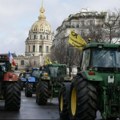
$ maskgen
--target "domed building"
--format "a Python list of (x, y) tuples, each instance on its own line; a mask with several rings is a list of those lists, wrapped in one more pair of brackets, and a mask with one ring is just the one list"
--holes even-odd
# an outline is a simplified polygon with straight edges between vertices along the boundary
[[(52, 46), (53, 34), (51, 29), (51, 25), (49, 23), (46, 19), (45, 13), (45, 9), (43, 8), (43, 4), (40, 9), (40, 14), (37, 21), (34, 23), (29, 31), (28, 37), (25, 42), (25, 48), (26, 46), (25, 52), (25, 56), (31, 56), (33, 59), (37, 57), (38, 56), (39, 56), (41, 64), (44, 64), (45, 57), (50, 54), (51, 46)], [(32, 57), (33, 56), (35, 57)]]
[(25, 56), (23, 55), (19, 55), (19, 56), (15, 58), (16, 62), (18, 65), (19, 69), (25, 69), (34, 67), (38, 67), (45, 64), (45, 60), (50, 53), (51, 53), (51, 49), (53, 38), (53, 33), (51, 29), (51, 25), (49, 23), (46, 19), (45, 13), (45, 9), (43, 8), (43, 4), (40, 9), (40, 14), (37, 21), (32, 25), (29, 31), (29, 33), (27, 38), (25, 42)]

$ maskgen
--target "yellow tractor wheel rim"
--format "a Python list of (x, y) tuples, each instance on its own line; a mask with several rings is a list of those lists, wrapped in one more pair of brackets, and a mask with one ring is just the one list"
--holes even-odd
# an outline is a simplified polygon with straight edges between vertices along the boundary
[(72, 89), (71, 98), (71, 112), (74, 117), (76, 113), (76, 106), (77, 106), (76, 102), (77, 96), (76, 98), (77, 93), (76, 95), (76, 89), (74, 88)]
[(60, 111), (63, 111), (63, 96), (61, 94), (60, 99)]

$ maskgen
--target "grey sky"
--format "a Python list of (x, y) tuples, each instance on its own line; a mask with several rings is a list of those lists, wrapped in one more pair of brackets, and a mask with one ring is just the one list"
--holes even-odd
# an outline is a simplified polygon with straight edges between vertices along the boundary
[[(17, 53), (18, 54), (24, 53), (25, 49), (25, 41), (28, 35), (29, 30), (34, 22), (38, 19), (40, 6), (41, 6), (41, 0), (0, 0), (0, 53), (8, 53), (8, 51)], [(55, 33), (56, 28), (61, 25), (62, 21), (67, 18), (70, 14), (73, 14), (78, 12), (83, 8), (89, 8), (90, 10), (103, 11), (109, 11), (107, 10), (113, 11), (116, 9), (120, 9), (120, 0), (44, 0), (44, 2), (43, 4), (46, 11), (45, 15), (46, 15), (48, 22), (51, 24), (52, 28), (52, 29)]]

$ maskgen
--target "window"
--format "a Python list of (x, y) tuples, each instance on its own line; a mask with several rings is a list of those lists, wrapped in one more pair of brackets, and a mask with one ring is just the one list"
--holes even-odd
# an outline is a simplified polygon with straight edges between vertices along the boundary
[(42, 39), (42, 35), (40, 35), (40, 39)]
[(75, 25), (73, 24), (70, 26), (73, 28), (75, 28)]
[(101, 50), (97, 49), (99, 50), (94, 49), (96, 50), (93, 50), (92, 62), (92, 66), (96, 67), (111, 68), (120, 68), (120, 61), (119, 63), (120, 59), (120, 52), (119, 52), (116, 50), (105, 49)]
[(29, 51), (27, 52), (30, 52), (30, 45), (29, 47)]
[(37, 38), (35, 34), (34, 37), (35, 40)]
[(46, 51), (48, 54), (49, 50), (49, 46), (46, 46)]
[(81, 30), (81, 36), (84, 36), (85, 34), (84, 30)]
[(39, 46), (39, 52), (42, 52), (42, 46)]
[(48, 34), (46, 39), (48, 40)]
[(36, 63), (38, 62), (34, 61), (34, 65), (38, 64)]
[(120, 27), (120, 19), (118, 23), (119, 25)]
[(21, 65), (24, 65), (24, 60), (21, 60)]
[(85, 25), (85, 21), (81, 21), (81, 26), (84, 26)]
[(33, 52), (35, 52), (35, 45), (33, 45)]
[(94, 21), (92, 20), (90, 20), (90, 25), (94, 25)]
[(31, 35), (30, 34), (29, 39), (31, 39)]
[(82, 63), (81, 65), (82, 69), (82, 70), (86, 70), (87, 68), (88, 66), (89, 68), (90, 55), (90, 50), (88, 50), (90, 49), (86, 50), (83, 52)]
[(78, 25), (77, 23), (76, 28), (79, 28), (79, 24)]

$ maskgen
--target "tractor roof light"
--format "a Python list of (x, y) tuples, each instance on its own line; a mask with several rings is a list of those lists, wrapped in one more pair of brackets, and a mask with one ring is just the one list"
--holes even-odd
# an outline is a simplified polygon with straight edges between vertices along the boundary
[(103, 48), (103, 45), (98, 45), (98, 48), (101, 49)]

